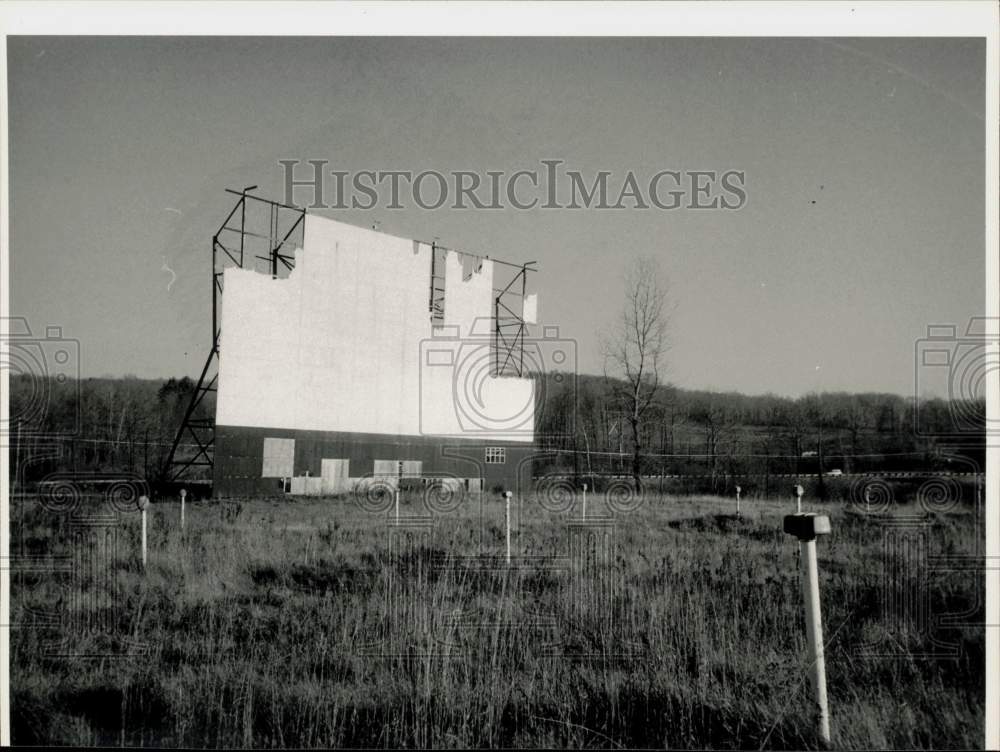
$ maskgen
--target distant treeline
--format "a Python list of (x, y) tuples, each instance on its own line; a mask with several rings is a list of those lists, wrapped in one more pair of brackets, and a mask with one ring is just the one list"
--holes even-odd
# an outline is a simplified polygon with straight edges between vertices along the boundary
[[(10, 457), (21, 464), (21, 481), (30, 482), (56, 471), (91, 473), (132, 472), (154, 480), (163, 466), (196, 386), (191, 378), (154, 380), (131, 377), (58, 380), (24, 375), (12, 375), (10, 381)], [(214, 393), (209, 393), (199, 407), (196, 417), (215, 418)]]
[[(985, 401), (914, 400), (891, 394), (820, 393), (793, 399), (773, 395), (753, 396), (666, 387), (660, 391), (654, 416), (644, 424), (645, 475), (706, 475), (720, 483), (735, 476), (797, 474), (924, 471), (935, 470), (971, 471), (983, 467)], [(156, 479), (196, 386), (191, 379), (148, 380), (132, 377), (71, 380), (14, 375), (10, 379), (11, 459), (20, 461), (23, 481), (35, 480), (58, 469), (82, 472), (134, 472)], [(538, 378), (536, 422), (539, 449), (548, 450), (536, 473), (565, 472), (580, 475), (628, 472), (631, 436), (609, 384), (603, 377), (552, 373)], [(207, 394), (195, 417), (212, 418), (215, 412), (214, 393)], [(181, 450), (190, 455), (189, 438)]]
[[(750, 475), (885, 472), (936, 470), (972, 471), (984, 466), (985, 400), (917, 400), (887, 393), (818, 393), (797, 398), (690, 390), (667, 386), (661, 389), (652, 415), (643, 426), (644, 475)], [(540, 383), (536, 420), (541, 445), (559, 452), (552, 465), (577, 474), (628, 472), (631, 437), (621, 406), (616, 404), (608, 381), (601, 376), (548, 374)]]

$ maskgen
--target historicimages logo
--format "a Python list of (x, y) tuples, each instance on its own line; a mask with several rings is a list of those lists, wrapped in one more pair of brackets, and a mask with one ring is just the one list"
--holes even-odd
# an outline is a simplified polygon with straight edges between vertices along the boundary
[(537, 210), (741, 210), (747, 203), (746, 171), (736, 169), (580, 170), (565, 166), (562, 159), (541, 159), (536, 165), (508, 170), (362, 170), (352, 171), (333, 169), (327, 159), (281, 159), (285, 203), (313, 209), (420, 209)]

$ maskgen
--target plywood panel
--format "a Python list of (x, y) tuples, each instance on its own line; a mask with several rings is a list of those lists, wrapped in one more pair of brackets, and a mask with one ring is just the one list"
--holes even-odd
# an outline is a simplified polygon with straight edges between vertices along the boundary
[(404, 460), (402, 463), (402, 472), (401, 477), (406, 478), (420, 478), (422, 475), (422, 461), (416, 460)]
[(399, 464), (398, 460), (385, 460), (375, 459), (374, 464), (373, 477), (388, 479), (396, 479), (399, 474)]
[(289, 477), (294, 474), (294, 457), (295, 439), (273, 438), (264, 438), (262, 478), (278, 478)]
[(337, 459), (323, 458), (321, 461), (321, 469), (322, 487), (323, 493), (343, 493), (349, 490), (349, 460), (345, 459)]

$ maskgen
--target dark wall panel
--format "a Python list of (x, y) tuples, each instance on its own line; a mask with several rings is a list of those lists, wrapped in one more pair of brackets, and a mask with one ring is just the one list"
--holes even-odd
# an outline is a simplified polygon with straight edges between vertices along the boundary
[[(531, 468), (529, 460), (534, 452), (533, 446), (522, 443), (465, 439), (446, 439), (422, 436), (389, 436), (372, 434), (216, 426), (214, 494), (221, 497), (279, 495), (283, 493), (279, 479), (262, 478), (264, 438), (295, 438), (294, 474), (320, 476), (322, 458), (349, 459), (351, 477), (371, 476), (375, 460), (421, 460), (423, 475), (468, 478), (481, 477), (488, 492), (496, 487), (515, 488), (518, 471), (530, 481)], [(502, 464), (485, 464), (485, 450), (487, 446), (506, 448), (506, 462)]]

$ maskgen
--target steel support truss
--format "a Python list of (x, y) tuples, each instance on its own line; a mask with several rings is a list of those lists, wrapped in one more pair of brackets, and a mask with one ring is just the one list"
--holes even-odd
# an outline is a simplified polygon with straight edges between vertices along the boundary
[[(273, 278), (285, 277), (295, 267), (294, 249), (303, 245), (305, 210), (249, 194), (257, 186), (251, 186), (240, 191), (226, 189), (227, 193), (240, 197), (212, 239), (212, 338), (209, 352), (181, 423), (175, 436), (162, 473), (164, 480), (176, 481), (191, 477), (199, 471), (210, 479), (214, 468), (215, 426), (214, 415), (205, 415), (204, 405), (207, 394), (217, 392), (218, 378), (218, 363), (221, 334), (220, 308), (225, 269), (233, 267), (258, 270), (262, 261)], [(179, 450), (193, 447), (193, 453)], [(184, 438), (194, 443), (182, 444)]]
[(516, 376), (521, 377), (525, 375), (524, 348), (527, 326), (524, 316), (524, 308), (527, 291), (527, 274), (537, 270), (532, 267), (535, 262), (528, 262), (516, 268), (505, 287), (493, 291), (497, 293), (494, 304), (494, 337), (493, 350), (495, 358), (494, 376)]
[(527, 292), (528, 273), (537, 271), (534, 261), (516, 264), (486, 256), (482, 257), (442, 246), (436, 240), (431, 243), (431, 255), (429, 309), (432, 325), (439, 326), (444, 323), (446, 299), (446, 254), (451, 252), (480, 261), (485, 258), (491, 260), (496, 274), (500, 275), (499, 284), (505, 286), (493, 288), (494, 295), (491, 370), (493, 376), (521, 376), (525, 375), (524, 345), (527, 326), (524, 316), (524, 303)]

